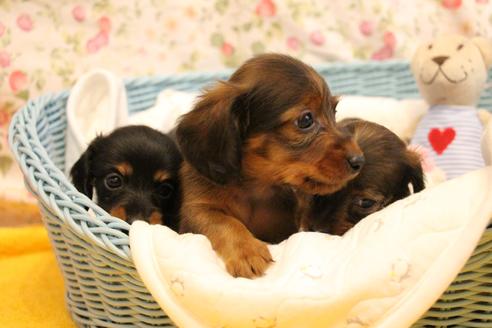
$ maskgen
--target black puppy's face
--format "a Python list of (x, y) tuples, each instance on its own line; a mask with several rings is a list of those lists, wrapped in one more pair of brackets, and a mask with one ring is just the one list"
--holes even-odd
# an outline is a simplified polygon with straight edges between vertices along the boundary
[(71, 171), (72, 180), (76, 188), (81, 192), (92, 198), (94, 188), (96, 192), (97, 204), (114, 216), (118, 217), (130, 223), (136, 220), (142, 220), (155, 224), (163, 224), (177, 230), (180, 196), (180, 187), (178, 177), (178, 173), (181, 161), (181, 156), (174, 142), (167, 136), (153, 129), (143, 126), (128, 126), (116, 130), (107, 136), (99, 136), (91, 143), (86, 151), (75, 164)]
[(414, 193), (420, 191), (424, 188), (423, 175), (420, 160), (417, 154), (407, 149), (406, 144), (396, 135), (381, 125), (357, 119), (347, 119), (338, 123), (339, 128), (346, 130), (352, 135), (363, 151), (366, 161), (358, 176), (348, 183), (346, 187), (331, 195), (314, 197), (313, 208), (308, 222), (304, 222), (303, 229), (326, 232), (331, 234), (342, 235), (363, 218), (410, 194), (409, 183), (413, 186)]

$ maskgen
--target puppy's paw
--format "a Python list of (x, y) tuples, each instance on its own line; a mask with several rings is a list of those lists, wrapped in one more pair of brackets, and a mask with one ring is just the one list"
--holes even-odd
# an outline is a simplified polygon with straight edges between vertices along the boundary
[(236, 243), (230, 246), (223, 256), (226, 266), (227, 271), (234, 277), (238, 277), (253, 278), (262, 276), (270, 264), (273, 260), (265, 242), (252, 238), (246, 242)]

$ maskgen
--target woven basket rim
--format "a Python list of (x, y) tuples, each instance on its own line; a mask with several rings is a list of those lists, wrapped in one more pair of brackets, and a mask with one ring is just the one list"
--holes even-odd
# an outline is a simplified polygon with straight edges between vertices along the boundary
[[(71, 88), (56, 92), (47, 93), (30, 100), (14, 114), (10, 124), (8, 138), (10, 147), (18, 164), (23, 172), (28, 188), (36, 195), (38, 200), (43, 202), (77, 232), (82, 235), (89, 234), (90, 238), (97, 244), (111, 248), (122, 257), (127, 259), (131, 257), (129, 249), (128, 232), (130, 228), (129, 224), (112, 216), (75, 188), (61, 170), (55, 165), (42, 145), (35, 125), (45, 107), (69, 97)], [(231, 68), (217, 71), (188, 72), (158, 75), (145, 77), (135, 77), (123, 79), (126, 89), (150, 84), (155, 85), (168, 82), (183, 81), (210, 83), (214, 80), (227, 78), (233, 71)], [(320, 65), (311, 65), (319, 72), (338, 70), (354, 70), (373, 71), (382, 70), (386, 71), (408, 69), (410, 63), (405, 60), (390, 60), (386, 61), (369, 61), (333, 62)], [(53, 193), (46, 193), (42, 185), (38, 183), (32, 171), (33, 163), (40, 164), (36, 168), (49, 177), (49, 181), (53, 188), (59, 187), (62, 199), (53, 199)], [(22, 143), (29, 145), (28, 149), (36, 149), (38, 153), (30, 151), (31, 165), (24, 164), (23, 153), (18, 147)], [(28, 131), (30, 135), (29, 140), (20, 140), (22, 132)], [(89, 228), (98, 228), (103, 232), (92, 233)], [(94, 215), (90, 216), (88, 210), (92, 211)]]

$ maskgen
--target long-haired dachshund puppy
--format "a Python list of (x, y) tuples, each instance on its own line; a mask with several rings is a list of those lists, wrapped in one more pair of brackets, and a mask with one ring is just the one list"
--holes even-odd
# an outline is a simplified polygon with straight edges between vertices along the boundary
[(180, 172), (183, 185), (183, 198), (180, 231), (205, 234), (208, 238), (213, 248), (225, 262), (226, 268), (233, 276), (252, 277), (262, 275), (272, 260), (265, 242), (279, 242), (298, 230), (296, 213), (302, 213), (299, 208), (302, 195), (334, 193), (356, 176), (363, 164), (364, 158), (359, 148), (349, 135), (341, 132), (335, 125), (335, 108), (337, 101), (331, 94), (323, 78), (310, 67), (295, 59), (284, 55), (267, 54), (255, 57), (245, 63), (226, 81), (220, 82), (204, 93), (191, 112), (183, 116), (177, 127), (177, 139), (185, 161)]
[(306, 216), (307, 220), (301, 224), (301, 230), (321, 231), (341, 236), (363, 218), (410, 194), (410, 183), (415, 193), (424, 189), (424, 181), (420, 158), (416, 153), (408, 149), (405, 143), (395, 134), (381, 125), (358, 119), (347, 119), (339, 122), (339, 127), (348, 131), (352, 135), (363, 151), (366, 161), (358, 176), (352, 180), (342, 189), (334, 194), (314, 197), (310, 216)]
[(146, 126), (128, 126), (117, 129), (107, 136), (99, 136), (95, 138), (71, 169), (71, 175), (73, 183), (78, 190), (91, 198), (95, 188), (97, 204), (114, 216), (122, 219), (130, 223), (136, 220), (142, 220), (155, 224), (163, 224), (177, 231), (178, 224), (180, 201), (180, 186), (178, 173), (182, 158), (175, 143), (166, 135)]

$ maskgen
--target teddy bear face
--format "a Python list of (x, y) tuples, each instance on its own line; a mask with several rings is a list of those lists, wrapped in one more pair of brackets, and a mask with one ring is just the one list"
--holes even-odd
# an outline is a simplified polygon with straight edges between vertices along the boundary
[(422, 95), (430, 105), (438, 105), (443, 104), (450, 105), (473, 106), (477, 103), (487, 78), (487, 64), (485, 60), (479, 44), (472, 39), (454, 35), (442, 37), (420, 46), (414, 56), (412, 63), (412, 70)]

